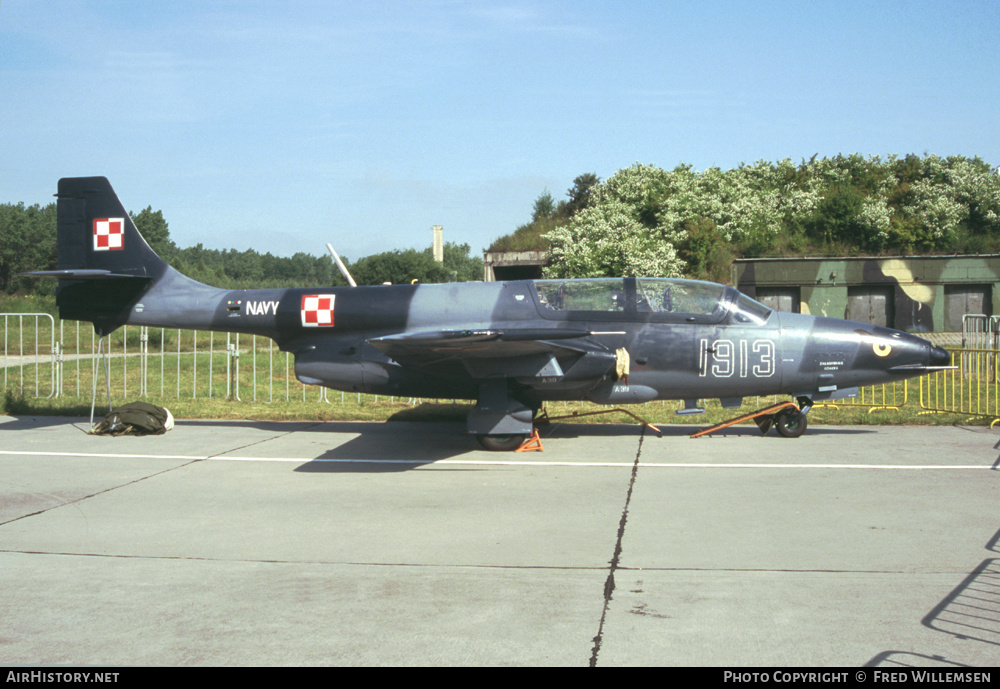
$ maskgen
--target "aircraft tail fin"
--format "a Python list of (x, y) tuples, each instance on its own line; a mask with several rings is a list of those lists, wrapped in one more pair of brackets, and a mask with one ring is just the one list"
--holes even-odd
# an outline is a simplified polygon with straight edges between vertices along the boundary
[(58, 183), (57, 221), (58, 225), (58, 266), (60, 270), (94, 270), (107, 271), (110, 276), (156, 279), (166, 270), (166, 264), (149, 246), (139, 233), (107, 179), (103, 177), (63, 178)]
[(174, 284), (178, 279), (163, 279), (170, 275), (204, 290), (215, 290), (182, 276), (170, 267), (157, 255), (140, 234), (107, 179), (103, 177), (63, 178), (58, 182), (57, 229), (58, 270), (26, 273), (27, 276), (58, 278), (57, 298), (61, 318), (94, 322), (95, 331), (103, 335), (128, 322), (135, 322), (131, 313), (142, 297), (162, 282)]

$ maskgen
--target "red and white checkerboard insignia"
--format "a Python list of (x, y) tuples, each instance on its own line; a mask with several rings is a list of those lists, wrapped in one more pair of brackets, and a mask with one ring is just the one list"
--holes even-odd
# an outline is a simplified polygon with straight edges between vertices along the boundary
[(93, 220), (93, 251), (99, 251), (120, 250), (124, 248), (124, 218), (98, 218)]
[(301, 318), (303, 327), (332, 327), (334, 323), (334, 295), (303, 295), (301, 301)]

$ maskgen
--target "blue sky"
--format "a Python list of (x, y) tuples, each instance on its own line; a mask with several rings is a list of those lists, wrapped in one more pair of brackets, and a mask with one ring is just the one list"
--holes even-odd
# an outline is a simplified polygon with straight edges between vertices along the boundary
[(968, 155), (1000, 166), (1000, 2), (973, 0), (914, 2), (586, 2), (419, 0), (392, 2), (185, 0), (143, 3), (126, 0), (2, 0), (0, 12), (0, 202), (49, 203), (61, 176), (107, 175), (128, 210), (162, 209), (177, 244), (321, 255), (328, 240), (349, 259), (390, 249), (430, 246), (432, 224), (444, 225), (446, 240), (470, 244), (474, 253), (529, 219), (533, 202), (546, 188), (560, 200), (578, 175), (592, 171), (603, 179), (636, 162), (671, 168), (681, 163), (726, 169), (759, 160), (804, 159), (850, 153)]

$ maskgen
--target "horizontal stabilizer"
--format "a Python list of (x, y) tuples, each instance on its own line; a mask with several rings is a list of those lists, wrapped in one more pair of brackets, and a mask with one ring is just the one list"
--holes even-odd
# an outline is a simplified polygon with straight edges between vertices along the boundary
[(129, 278), (151, 279), (150, 276), (142, 275), (133, 275), (121, 273), (114, 273), (108, 270), (100, 269), (63, 269), (65, 270), (42, 271), (37, 271), (17, 274), (20, 276), (26, 277), (83, 280), (97, 280), (106, 279)]

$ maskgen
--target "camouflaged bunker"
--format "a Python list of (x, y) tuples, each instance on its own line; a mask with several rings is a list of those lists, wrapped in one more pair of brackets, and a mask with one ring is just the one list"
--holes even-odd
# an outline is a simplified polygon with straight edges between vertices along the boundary
[(997, 286), (1000, 281), (1000, 255), (832, 258), (792, 258), (736, 259), (732, 269), (732, 282), (739, 290), (765, 304), (779, 310), (837, 317), (918, 333), (960, 333), (963, 328), (963, 315), (970, 314), (994, 315), (1000, 312)]

